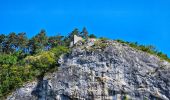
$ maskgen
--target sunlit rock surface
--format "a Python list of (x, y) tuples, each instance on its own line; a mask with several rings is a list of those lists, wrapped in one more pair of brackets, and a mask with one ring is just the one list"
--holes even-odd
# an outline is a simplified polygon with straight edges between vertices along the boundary
[(62, 58), (58, 61), (60, 64), (58, 71), (47, 75), (42, 79), (44, 80), (39, 80), (35, 82), (25, 84), (22, 88), (18, 89), (10, 95), (8, 96), (7, 100), (129, 100), (127, 99), (138, 100), (170, 100), (170, 64), (165, 61), (162, 61), (158, 58), (154, 56), (134, 49), (124, 44), (121, 44), (114, 41), (106, 41), (107, 46), (102, 48), (98, 46), (89, 47), (86, 45), (78, 46), (73, 48), (71, 53), (67, 55), (60, 57)]

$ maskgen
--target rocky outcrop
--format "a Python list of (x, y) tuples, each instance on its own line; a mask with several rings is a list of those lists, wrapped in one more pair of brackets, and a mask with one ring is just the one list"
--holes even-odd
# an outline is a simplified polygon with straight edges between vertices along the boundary
[(126, 99), (139, 100), (157, 100), (155, 99), (170, 100), (170, 65), (168, 62), (160, 60), (159, 58), (140, 51), (132, 48), (127, 45), (119, 43), (115, 41), (107, 41), (102, 44), (107, 44), (104, 46), (97, 45), (89, 47), (85, 44), (81, 46), (74, 47), (71, 53), (67, 55), (62, 56), (58, 62), (60, 63), (60, 68), (59, 66), (58, 71), (47, 75), (41, 80), (34, 82), (25, 84), (22, 88), (17, 89), (17, 90), (7, 97), (7, 100), (66, 100), (70, 100), (74, 99), (79, 100), (118, 100), (122, 99), (122, 100)]

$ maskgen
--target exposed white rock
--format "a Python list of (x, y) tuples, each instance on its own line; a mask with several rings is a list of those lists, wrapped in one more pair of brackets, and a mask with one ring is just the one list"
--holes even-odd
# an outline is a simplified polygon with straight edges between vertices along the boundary
[(170, 65), (168, 62), (162, 61), (158, 58), (154, 56), (148, 54), (134, 49), (126, 45), (123, 45), (114, 41), (107, 41), (109, 45), (105, 48), (98, 48), (93, 50), (89, 50), (83, 49), (79, 47), (75, 47), (70, 54), (66, 56), (62, 56), (59, 61), (60, 64), (59, 71), (46, 75), (43, 80), (38, 81), (40, 82), (35, 82), (24, 85), (22, 88), (18, 89), (9, 96), (8, 96), (7, 100), (68, 100), (74, 99), (83, 100), (120, 100), (126, 97), (133, 100), (152, 100), (156, 99), (169, 100), (170, 98)]

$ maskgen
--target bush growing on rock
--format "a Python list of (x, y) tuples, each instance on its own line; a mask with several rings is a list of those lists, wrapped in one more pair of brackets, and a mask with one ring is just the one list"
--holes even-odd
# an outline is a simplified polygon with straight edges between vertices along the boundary
[(162, 59), (167, 61), (170, 62), (170, 61), (169, 57), (165, 54), (161, 52), (157, 51), (155, 47), (151, 45), (140, 45), (136, 42), (127, 42), (119, 39), (115, 41), (117, 41), (117, 42), (129, 45), (129, 46), (134, 48), (148, 53), (151, 54), (155, 55)]

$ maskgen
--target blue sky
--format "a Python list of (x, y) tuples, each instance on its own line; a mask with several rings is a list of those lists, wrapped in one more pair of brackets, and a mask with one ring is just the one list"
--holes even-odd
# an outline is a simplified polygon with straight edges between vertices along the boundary
[(0, 0), (0, 33), (4, 33), (7, 34), (11, 32), (26, 32), (29, 37), (30, 37), (38, 33), (41, 29), (45, 29), (49, 35), (55, 35), (56, 33), (60, 33), (63, 35), (65, 35), (77, 27), (77, 28), (81, 29), (85, 26), (88, 29), (89, 33), (93, 33), (99, 36), (104, 36), (113, 39), (122, 39), (128, 41), (136, 41), (142, 44), (150, 44), (154, 45), (161, 51), (162, 51), (170, 56), (170, 5), (170, 0)]

